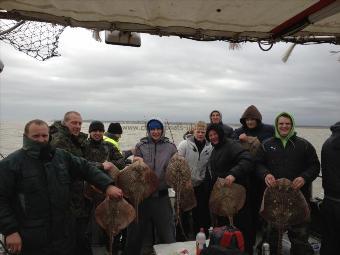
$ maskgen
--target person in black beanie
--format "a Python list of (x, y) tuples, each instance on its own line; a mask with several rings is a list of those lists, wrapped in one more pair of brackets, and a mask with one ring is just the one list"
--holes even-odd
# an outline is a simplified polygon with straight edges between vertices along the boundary
[(104, 124), (100, 121), (94, 121), (90, 123), (89, 129), (89, 133), (90, 133), (97, 130), (103, 132), (105, 132)]
[[(120, 123), (110, 123), (110, 124), (107, 130), (104, 135), (104, 141), (105, 141), (112, 144), (114, 147), (117, 153), (121, 154), (124, 160), (128, 160), (126, 159), (134, 154), (134, 149), (126, 150), (122, 151), (120, 147), (119, 140), (121, 138), (123, 131), (123, 130)], [(127, 161), (126, 163), (132, 163), (128, 161)]]
[[(117, 156), (115, 150), (112, 144), (104, 141), (103, 138), (104, 131), (105, 131), (103, 122), (97, 121), (92, 121), (89, 127), (89, 137), (84, 144), (84, 157), (88, 160), (94, 163), (99, 166), (104, 162), (110, 163), (117, 166), (120, 166), (120, 162), (117, 163), (117, 157), (120, 161), (120, 155)], [(99, 195), (91, 196), (91, 200), (93, 204), (91, 215), (89, 223), (89, 228), (91, 247), (93, 255), (105, 254), (107, 251), (107, 247), (109, 247), (109, 239), (107, 235), (103, 229), (96, 223), (95, 218), (95, 209), (103, 200), (105, 198)], [(85, 191), (86, 190), (90, 190), (92, 188), (86, 187)]]

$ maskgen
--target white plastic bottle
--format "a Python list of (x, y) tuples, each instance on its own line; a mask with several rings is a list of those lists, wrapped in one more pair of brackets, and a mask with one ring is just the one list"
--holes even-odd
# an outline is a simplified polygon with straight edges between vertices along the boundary
[(205, 229), (201, 228), (199, 233), (197, 233), (196, 238), (196, 255), (200, 255), (201, 251), (206, 247), (206, 236), (204, 232), (204, 230)]
[(265, 243), (262, 244), (262, 255), (270, 255), (270, 249), (269, 244), (265, 242)]

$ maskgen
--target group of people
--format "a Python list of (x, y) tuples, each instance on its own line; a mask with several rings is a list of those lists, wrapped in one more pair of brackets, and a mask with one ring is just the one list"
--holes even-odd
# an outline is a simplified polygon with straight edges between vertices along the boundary
[[(112, 199), (121, 199), (124, 195), (105, 172), (115, 167), (122, 170), (128, 162), (128, 157), (133, 155), (133, 161), (142, 161), (155, 172), (159, 180), (158, 190), (140, 204), (138, 210), (138, 220), (128, 225), (123, 255), (140, 255), (146, 238), (158, 243), (172, 243), (186, 236), (190, 236), (190, 232), (197, 233), (201, 227), (207, 230), (212, 225), (208, 202), (212, 187), (218, 178), (224, 178), (227, 186), (236, 183), (243, 185), (247, 191), (247, 198), (244, 206), (235, 217), (234, 224), (243, 232), (247, 254), (253, 254), (253, 248), (256, 242), (256, 232), (265, 229), (260, 241), (270, 243), (271, 254), (275, 254), (277, 245), (275, 230), (272, 226), (261, 224), (259, 210), (265, 187), (274, 187), (278, 178), (286, 178), (292, 181), (292, 187), (301, 191), (308, 202), (311, 197), (311, 184), (320, 173), (320, 163), (314, 147), (308, 141), (296, 135), (294, 119), (291, 114), (284, 112), (277, 116), (273, 126), (262, 123), (262, 115), (254, 105), (247, 108), (240, 119), (241, 127), (235, 130), (222, 122), (221, 112), (215, 110), (210, 113), (210, 124), (200, 121), (195, 124), (192, 134), (188, 133), (178, 147), (166, 137), (164, 124), (159, 118), (152, 118), (146, 123), (147, 135), (138, 142), (134, 149), (122, 151), (119, 145), (122, 129), (119, 123), (111, 123), (106, 133), (102, 122), (94, 121), (89, 125), (89, 136), (81, 132), (82, 118), (78, 112), (72, 111), (66, 113), (63, 120), (55, 123), (50, 127), (42, 120), (32, 120), (26, 124), (23, 137), (23, 147), (11, 154), (0, 162), (0, 231), (5, 237), (6, 248), (12, 253), (57, 255), (62, 254), (105, 254), (109, 244), (107, 234), (94, 222), (94, 209), (102, 200), (88, 200), (83, 191), (89, 183)], [(321, 255), (336, 254), (340, 245), (337, 241), (340, 230), (340, 164), (339, 160), (340, 142), (340, 121), (331, 127), (333, 134), (325, 143), (322, 149), (322, 168), (325, 197), (322, 208), (324, 222)], [(180, 231), (176, 230), (174, 213), (165, 180), (165, 172), (169, 161), (176, 152), (187, 160), (191, 171), (191, 180), (198, 205), (190, 211), (181, 215), (185, 234), (181, 237)], [(307, 222), (288, 228), (288, 236), (291, 242), (291, 254), (315, 254), (308, 241), (309, 233)], [(253, 141), (255, 137), (261, 144), (255, 154), (246, 145)], [(228, 219), (217, 216), (215, 225), (229, 224)]]

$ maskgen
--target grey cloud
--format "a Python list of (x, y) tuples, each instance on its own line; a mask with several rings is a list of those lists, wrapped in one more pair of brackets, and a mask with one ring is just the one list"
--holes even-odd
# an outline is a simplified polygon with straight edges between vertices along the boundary
[(184, 121), (207, 120), (211, 109), (220, 109), (223, 113), (224, 121), (228, 123), (238, 123), (239, 118), (247, 106), (254, 104), (260, 109), (266, 122), (271, 123), (276, 114), (281, 111), (293, 112), (301, 124), (332, 124), (338, 116), (340, 88), (338, 84), (340, 63), (328, 51), (339, 49), (332, 45), (306, 46), (296, 46), (287, 64), (282, 63), (281, 58), (290, 44), (276, 44), (271, 51), (262, 52), (255, 43), (243, 44), (240, 50), (229, 50), (226, 42), (199, 42), (173, 37), (156, 37), (142, 34), (142, 48), (135, 48), (107, 45), (93, 41), (88, 31), (68, 28), (61, 38), (59, 52), (63, 55), (42, 63), (32, 59), (6, 46), (1, 51), (1, 57), (7, 67), (0, 77), (1, 87), (1, 118), (28, 118), (41, 116), (47, 119), (61, 118), (65, 111), (72, 109), (82, 112), (84, 118), (107, 119), (141, 120), (154, 115), (158, 115), (171, 121)]

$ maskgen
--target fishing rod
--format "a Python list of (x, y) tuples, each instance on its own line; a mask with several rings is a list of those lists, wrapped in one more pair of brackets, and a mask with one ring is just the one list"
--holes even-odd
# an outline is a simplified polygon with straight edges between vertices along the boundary
[(166, 118), (166, 123), (168, 128), (170, 132), (171, 138), (173, 143), (175, 144), (175, 143), (172, 131), (169, 124), (168, 120)]

